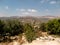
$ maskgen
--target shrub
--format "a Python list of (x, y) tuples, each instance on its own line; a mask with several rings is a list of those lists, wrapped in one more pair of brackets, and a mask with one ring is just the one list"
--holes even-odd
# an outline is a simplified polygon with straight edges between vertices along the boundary
[[(23, 32), (23, 25), (17, 20), (8, 20), (10, 21), (3, 20), (5, 21), (1, 20), (0, 21), (0, 36), (2, 37), (1, 40), (3, 37), (3, 40), (7, 40), (7, 38), (11, 37), (9, 36), (14, 36), (20, 34), (24, 33)], [(7, 36), (7, 37), (6, 38), (6, 36)]]
[(53, 19), (55, 20), (48, 21), (46, 29), (47, 29), (48, 32), (49, 30), (50, 34), (58, 34), (59, 36), (60, 32), (60, 19)]
[(45, 23), (41, 23), (40, 26), (40, 31), (46, 32), (46, 24)]
[(31, 42), (36, 38), (35, 33), (31, 25), (27, 24), (24, 26), (25, 31), (25, 35), (28, 42)]

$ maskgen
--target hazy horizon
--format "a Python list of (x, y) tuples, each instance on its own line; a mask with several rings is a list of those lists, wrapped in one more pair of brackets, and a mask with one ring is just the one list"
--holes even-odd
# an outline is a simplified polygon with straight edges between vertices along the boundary
[(0, 17), (4, 17), (15, 16), (60, 16), (60, 0), (0, 0)]

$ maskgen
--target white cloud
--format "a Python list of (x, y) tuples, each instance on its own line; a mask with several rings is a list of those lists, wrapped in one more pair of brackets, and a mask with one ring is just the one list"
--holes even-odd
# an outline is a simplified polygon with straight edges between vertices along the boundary
[(21, 10), (17, 8), (16, 11), (17, 11)]
[(4, 6), (6, 7), (4, 8), (8, 10), (10, 8), (8, 6)]
[(24, 9), (20, 9), (20, 11), (27, 11)]
[(46, 3), (47, 2), (51, 0), (41, 0), (40, 3)]
[(32, 15), (30, 16), (35, 15), (37, 15), (35, 14), (39, 12), (35, 9), (16, 9), (17, 13), (16, 15), (20, 15), (18, 16), (22, 15), (20, 16)]
[(35, 9), (18, 9), (17, 7), (16, 11), (25, 12), (37, 12), (37, 10)]
[(27, 11), (31, 12), (32, 10), (31, 9), (27, 9)]
[(37, 10), (33, 9), (32, 8), (32, 12), (37, 12)]
[(43, 0), (41, 1), (40, 2), (40, 3), (44, 3), (46, 1)]
[(28, 15), (30, 13), (28, 12), (23, 12), (22, 14)]
[(20, 12), (27, 11), (25, 9), (21, 9), (17, 8), (16, 11), (22, 11)]
[(50, 4), (56, 4), (58, 2), (54, 1), (50, 1)]
[(38, 10), (33, 9), (25, 9), (24, 12), (21, 13), (27, 15), (31, 15), (38, 12), (36, 11)]
[(31, 12), (37, 12), (37, 10), (33, 9), (29, 9), (26, 11)]
[(23, 12), (17, 15), (26, 16), (37, 16), (38, 15), (38, 11), (37, 13), (27, 12)]

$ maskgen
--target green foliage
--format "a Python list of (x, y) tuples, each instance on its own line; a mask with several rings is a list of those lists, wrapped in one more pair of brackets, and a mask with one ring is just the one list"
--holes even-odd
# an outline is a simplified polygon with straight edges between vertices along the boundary
[(46, 30), (46, 24), (45, 23), (41, 23), (40, 26), (40, 31), (41, 31), (45, 32)]
[(48, 22), (46, 28), (48, 32), (49, 30), (50, 34), (58, 34), (59, 36), (60, 32), (60, 19), (56, 19), (52, 20)]
[(31, 25), (27, 24), (26, 23), (24, 27), (25, 31), (25, 35), (28, 42), (31, 42), (36, 38), (34, 30)]
[(4, 33), (4, 28), (3, 30), (5, 23), (4, 25), (4, 21), (0, 20), (0, 36), (3, 36), (5, 32)]
[(8, 22), (10, 28), (9, 32), (10, 31), (11, 36), (17, 35), (23, 33), (23, 26), (20, 22), (16, 20), (13, 20)]
[[(37, 29), (39, 28), (35, 29), (32, 27), (35, 25), (27, 24), (23, 25), (19, 20), (0, 20), (0, 37), (4, 38), (2, 39), (6, 39), (6, 36), (9, 36), (7, 37), (18, 35), (24, 33), (28, 42), (32, 42), (35, 38), (36, 40), (36, 33), (38, 30)], [(44, 31), (45, 33), (45, 31), (49, 33), (50, 34), (60, 35), (60, 19), (55, 19), (51, 20), (46, 23), (41, 23), (40, 28), (39, 27), (40, 31)], [(1, 39), (2, 38), (0, 38), (0, 39)]]
[(60, 19), (54, 19), (49, 21), (46, 23), (41, 23), (40, 28), (41, 31), (45, 31), (49, 33), (50, 34), (60, 35)]
[(3, 39), (3, 40), (7, 40), (6, 36), (11, 37), (9, 36), (14, 36), (20, 34), (24, 33), (23, 32), (23, 25), (17, 20), (8, 20), (10, 21), (3, 20), (5, 21), (1, 20), (0, 21), (0, 37), (4, 38)]

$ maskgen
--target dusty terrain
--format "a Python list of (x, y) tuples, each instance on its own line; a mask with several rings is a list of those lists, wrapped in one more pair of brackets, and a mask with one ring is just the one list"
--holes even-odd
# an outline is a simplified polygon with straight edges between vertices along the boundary
[(60, 38), (55, 38), (50, 36), (48, 37), (42, 37), (38, 38), (31, 43), (25, 43), (21, 45), (60, 45)]
[(55, 38), (51, 36), (47, 36), (49, 37), (45, 37), (35, 38), (37, 39), (31, 42), (33, 43), (24, 42), (23, 44), (19, 44), (21, 43), (18, 41), (14, 41), (9, 43), (5, 42), (7, 43), (0, 43), (0, 45), (56, 45), (60, 45), (60, 38)]

